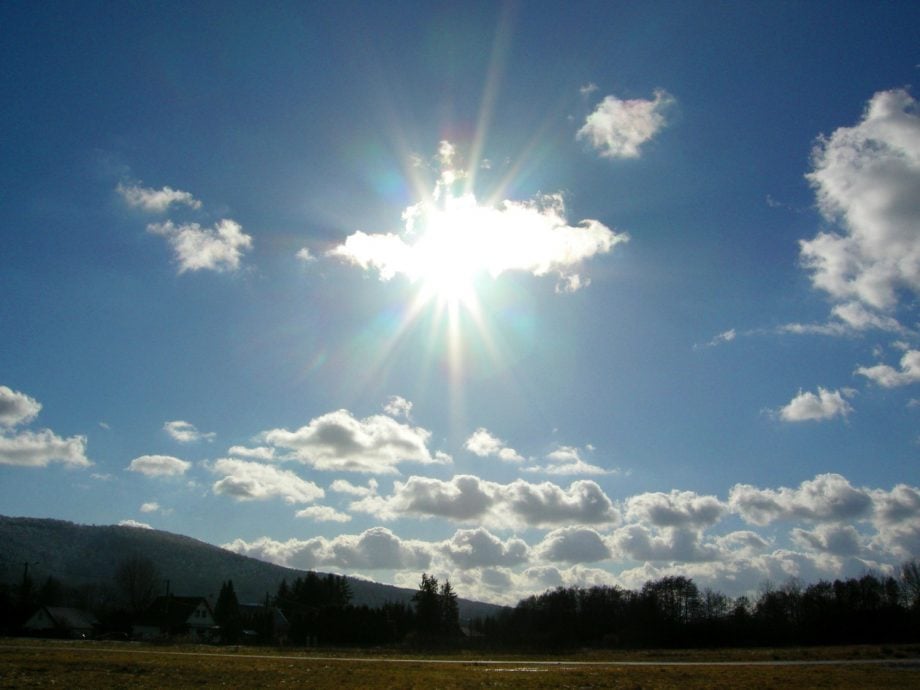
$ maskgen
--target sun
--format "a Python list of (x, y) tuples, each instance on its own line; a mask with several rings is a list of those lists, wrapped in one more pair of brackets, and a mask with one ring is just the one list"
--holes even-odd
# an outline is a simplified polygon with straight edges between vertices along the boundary
[(417, 279), (424, 297), (449, 305), (472, 307), (477, 299), (477, 280), (487, 269), (489, 258), (482, 250), (482, 244), (476, 240), (482, 231), (482, 217), (475, 199), (470, 194), (458, 197), (450, 196), (438, 204), (427, 203), (417, 225), (418, 237), (415, 247), (414, 265)]

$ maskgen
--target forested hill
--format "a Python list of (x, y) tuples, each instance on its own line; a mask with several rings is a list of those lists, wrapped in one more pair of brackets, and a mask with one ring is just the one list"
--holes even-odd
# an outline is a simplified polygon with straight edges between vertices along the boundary
[[(120, 562), (132, 556), (142, 556), (152, 560), (174, 594), (216, 596), (224, 580), (232, 580), (240, 601), (261, 602), (267, 593), (274, 594), (283, 578), (290, 583), (305, 572), (246, 557), (189, 537), (158, 530), (121, 526), (88, 526), (59, 520), (0, 516), (0, 583), (17, 584), (21, 581), (25, 564), (29, 564), (29, 573), (38, 586), (48, 575), (68, 585), (110, 584)], [(353, 604), (376, 607), (388, 602), (408, 602), (416, 591), (348, 577)], [(458, 601), (461, 618), (490, 616), (497, 612), (500, 607), (462, 599)]]

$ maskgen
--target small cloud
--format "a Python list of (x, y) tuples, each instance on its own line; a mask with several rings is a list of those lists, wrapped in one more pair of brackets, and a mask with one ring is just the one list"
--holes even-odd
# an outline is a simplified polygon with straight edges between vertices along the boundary
[(392, 417), (402, 417), (409, 421), (413, 403), (400, 396), (390, 396), (384, 407), (384, 411)]
[(159, 511), (161, 507), (160, 507), (159, 503), (154, 501), (155, 502), (146, 502), (141, 505), (139, 510), (143, 513), (154, 513)]
[(98, 424), (100, 428), (101, 428), (105, 430), (110, 430), (111, 426), (107, 423), (101, 420)]
[(306, 263), (313, 262), (317, 260), (315, 256), (314, 257), (307, 247), (303, 247), (296, 253), (296, 257), (300, 260)]
[(465, 448), (479, 457), (496, 457), (505, 462), (523, 462), (524, 458), (515, 450), (505, 445), (505, 442), (491, 434), (489, 431), (484, 428), (480, 427), (465, 441)]
[(0, 427), (12, 427), (32, 421), (38, 414), (42, 408), (41, 403), (25, 394), (11, 389), (6, 386), (0, 386)]
[(191, 466), (191, 463), (171, 456), (159, 455), (145, 455), (133, 459), (127, 468), (128, 471), (137, 472), (149, 477), (179, 476), (185, 474)]
[(137, 521), (132, 519), (125, 519), (127, 520), (122, 520), (117, 523), (118, 526), (134, 528), (141, 529), (151, 530), (154, 528), (152, 526), (146, 523)]
[(617, 470), (607, 470), (599, 466), (585, 462), (580, 456), (579, 449), (571, 446), (562, 446), (545, 456), (549, 463), (541, 466), (533, 466), (525, 468), (525, 471), (561, 476), (570, 475), (592, 475), (615, 474)]
[(310, 519), (316, 522), (337, 522), (342, 523), (351, 521), (351, 516), (340, 512), (328, 506), (310, 506), (294, 513), (296, 517)]
[(716, 335), (709, 341), (701, 346), (694, 346), (694, 350), (700, 347), (710, 348), (731, 342), (737, 337), (737, 331), (733, 328)]
[(340, 493), (363, 497), (376, 495), (378, 486), (378, 481), (372, 478), (368, 482), (368, 486), (357, 486), (346, 480), (340, 479), (334, 481), (330, 486), (330, 490), (335, 492)]
[(304, 480), (293, 472), (279, 469), (275, 466), (232, 459), (218, 459), (210, 469), (213, 473), (222, 476), (212, 487), (215, 494), (224, 494), (229, 495), (240, 501), (265, 500), (276, 497), (281, 498), (287, 503), (309, 503), (324, 497), (325, 491), (312, 482)]
[(239, 224), (229, 219), (222, 219), (212, 228), (202, 228), (197, 222), (177, 226), (171, 221), (147, 225), (147, 229), (149, 233), (165, 237), (171, 246), (178, 262), (180, 275), (186, 271), (211, 270), (219, 272), (238, 270), (243, 254), (252, 247), (252, 237), (243, 232)]
[(855, 396), (855, 390), (847, 388), (833, 391), (818, 387), (818, 394), (800, 391), (788, 404), (778, 410), (779, 418), (786, 422), (819, 421), (828, 420), (838, 416), (845, 417), (854, 410), (845, 399)]
[(854, 373), (864, 376), (885, 388), (897, 387), (920, 382), (920, 350), (908, 350), (900, 360), (900, 370), (884, 364), (880, 364), (870, 367), (859, 367)]
[(136, 185), (129, 185), (119, 184), (116, 190), (129, 206), (142, 209), (149, 212), (165, 212), (172, 204), (183, 204), (198, 210), (201, 206), (201, 202), (196, 199), (189, 193), (166, 186), (158, 190), (151, 188), (147, 188)]
[(594, 92), (598, 90), (598, 86), (592, 82), (589, 83), (579, 88), (579, 93), (583, 96), (587, 96)]
[(666, 124), (664, 113), (675, 101), (673, 97), (663, 90), (656, 90), (653, 100), (623, 100), (611, 95), (607, 96), (587, 118), (585, 123), (576, 135), (576, 139), (586, 139), (602, 158), (639, 158), (641, 146), (651, 140)]
[(254, 460), (271, 461), (275, 459), (275, 448), (261, 446), (252, 448), (240, 445), (236, 445), (228, 449), (228, 455)]
[(191, 443), (203, 440), (212, 441), (217, 435), (212, 432), (201, 432), (192, 424), (186, 421), (178, 420), (165, 422), (163, 429), (175, 440), (181, 443)]

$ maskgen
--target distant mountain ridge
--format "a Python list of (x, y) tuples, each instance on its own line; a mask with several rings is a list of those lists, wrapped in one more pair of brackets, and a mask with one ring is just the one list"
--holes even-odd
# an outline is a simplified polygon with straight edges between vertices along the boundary
[[(111, 583), (118, 564), (127, 557), (138, 555), (150, 558), (157, 567), (172, 593), (216, 598), (223, 580), (232, 580), (240, 602), (260, 602), (267, 594), (274, 595), (282, 580), (293, 581), (307, 572), (281, 566), (238, 554), (190, 537), (159, 530), (114, 525), (108, 526), (84, 525), (54, 519), (0, 516), (0, 582), (19, 583), (26, 563), (37, 586), (49, 575), (67, 584), (74, 585)], [(390, 602), (409, 602), (416, 590), (347, 577), (353, 595), (352, 604), (375, 607)], [(496, 614), (502, 607), (460, 598), (459, 605), (461, 618), (482, 617)]]

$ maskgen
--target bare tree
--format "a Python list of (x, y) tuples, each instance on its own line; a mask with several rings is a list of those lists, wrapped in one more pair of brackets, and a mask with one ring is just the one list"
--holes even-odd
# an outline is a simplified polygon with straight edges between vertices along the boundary
[(119, 563), (114, 576), (115, 585), (123, 597), (125, 603), (132, 614), (137, 614), (143, 611), (152, 603), (156, 596), (156, 592), (161, 579), (158, 569), (152, 560), (142, 556), (135, 555), (126, 558)]
[(920, 609), (920, 561), (913, 559), (902, 564), (899, 571), (902, 596), (907, 606), (914, 609)]

